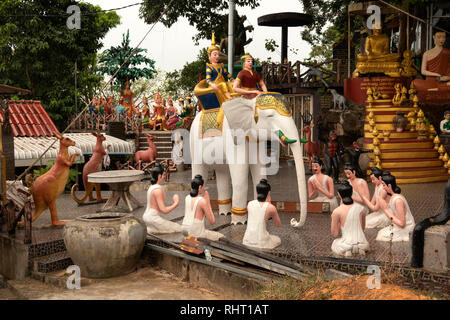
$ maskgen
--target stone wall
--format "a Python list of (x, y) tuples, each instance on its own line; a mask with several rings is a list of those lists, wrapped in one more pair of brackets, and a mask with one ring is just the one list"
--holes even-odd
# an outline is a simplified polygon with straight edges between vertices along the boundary
[(25, 278), (29, 273), (28, 266), (28, 249), (29, 247), (22, 242), (14, 239), (5, 234), (0, 234), (0, 274), (4, 276), (7, 279), (17, 280), (21, 280)]

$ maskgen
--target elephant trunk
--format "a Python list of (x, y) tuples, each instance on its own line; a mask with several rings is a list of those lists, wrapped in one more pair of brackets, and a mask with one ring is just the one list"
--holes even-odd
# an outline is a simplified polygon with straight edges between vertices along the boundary
[(293, 120), (291, 118), (291, 123), (288, 128), (284, 128), (283, 132), (286, 134), (286, 137), (292, 140), (296, 140), (296, 142), (289, 144), (290, 147), (293, 153), (295, 163), (297, 179), (299, 197), (300, 201), (300, 219), (298, 222), (294, 219), (291, 220), (291, 225), (294, 227), (300, 227), (304, 225), (306, 220), (307, 214), (307, 202), (306, 181), (304, 164), (303, 159), (303, 148), (301, 144), (301, 140), (299, 137), (297, 129)]

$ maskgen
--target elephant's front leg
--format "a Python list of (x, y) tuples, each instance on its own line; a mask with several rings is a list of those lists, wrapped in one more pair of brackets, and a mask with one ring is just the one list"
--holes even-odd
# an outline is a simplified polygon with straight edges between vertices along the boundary
[(231, 210), (232, 214), (232, 218), (231, 223), (235, 225), (240, 223), (245, 224), (247, 220), (247, 205), (248, 183), (248, 164), (230, 164), (229, 166), (232, 182), (232, 206)]
[(217, 185), (218, 197), (219, 215), (226, 215), (231, 214), (231, 201), (232, 203), (231, 194), (231, 184), (230, 173), (228, 165), (224, 164), (215, 166), (216, 175), (217, 179), (216, 181)]

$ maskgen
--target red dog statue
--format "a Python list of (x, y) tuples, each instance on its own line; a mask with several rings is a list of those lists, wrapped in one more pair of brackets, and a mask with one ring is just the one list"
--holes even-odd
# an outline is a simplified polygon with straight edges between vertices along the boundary
[(148, 145), (148, 149), (144, 150), (137, 151), (135, 154), (135, 162), (138, 166), (139, 171), (141, 167), (141, 162), (154, 162), (157, 156), (157, 150), (156, 146), (153, 141), (154, 139), (155, 141), (156, 137), (152, 135), (148, 134), (144, 134), (147, 138)]
[(60, 140), (59, 151), (54, 164), (51, 169), (44, 174), (38, 177), (34, 182), (32, 188), (32, 194), (35, 205), (35, 210), (31, 220), (33, 221), (38, 218), (41, 213), (46, 209), (49, 208), (50, 213), (53, 226), (59, 226), (67, 224), (59, 220), (56, 208), (56, 200), (64, 190), (68, 180), (69, 173), (69, 169), (73, 164), (75, 157), (79, 155), (78, 153), (72, 154), (69, 160), (68, 151), (68, 147), (76, 145), (74, 141), (64, 137), (55, 131), (54, 135)]
[(312, 158), (321, 156), (320, 155), (320, 150), (318, 142), (312, 142), (311, 139), (311, 128), (315, 125), (311, 124), (312, 116), (309, 112), (303, 115), (302, 114), (303, 123), (304, 127), (302, 131), (306, 133), (306, 137), (308, 141), (305, 145), (305, 151), (308, 157), (309, 164), (309, 168), (311, 171), (312, 167)]
[(95, 187), (96, 193), (96, 201), (100, 202), (105, 200), (101, 198), (101, 191), (100, 184), (96, 183), (88, 183), (88, 174), (98, 172), (103, 160), (103, 157), (107, 154), (102, 144), (106, 139), (99, 131), (96, 132), (91, 132), (97, 139), (96, 144), (93, 151), (93, 154), (89, 161), (84, 165), (83, 172), (83, 183), (85, 187), (85, 193), (84, 197), (80, 199), (76, 197), (75, 192), (78, 188), (78, 184), (74, 184), (71, 190), (71, 194), (73, 199), (79, 204), (83, 203), (89, 196), (89, 201), (93, 201), (92, 191)]

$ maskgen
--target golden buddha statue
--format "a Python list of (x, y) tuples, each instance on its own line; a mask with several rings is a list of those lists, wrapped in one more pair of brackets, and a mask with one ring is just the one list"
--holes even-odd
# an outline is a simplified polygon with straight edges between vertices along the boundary
[(365, 53), (357, 55), (357, 64), (356, 69), (353, 74), (353, 77), (357, 77), (361, 74), (374, 73), (382, 73), (394, 77), (399, 77), (401, 71), (399, 59), (400, 59), (400, 55), (396, 53), (390, 53), (389, 39), (386, 35), (381, 33), (381, 27), (373, 29), (373, 35), (367, 37), (365, 43)]
[(433, 37), (435, 47), (429, 50), (424, 53), (422, 59), (421, 72), (423, 76), (427, 76), (425, 80), (416, 79), (413, 82), (417, 91), (450, 91), (450, 50), (443, 47), (446, 40), (446, 32), (436, 32)]
[(412, 58), (412, 54), (411, 50), (405, 50), (403, 53), (403, 59), (401, 63), (402, 72), (401, 70), (401, 76), (408, 77), (416, 76), (417, 74), (416, 66), (415, 66), (413, 61)]

